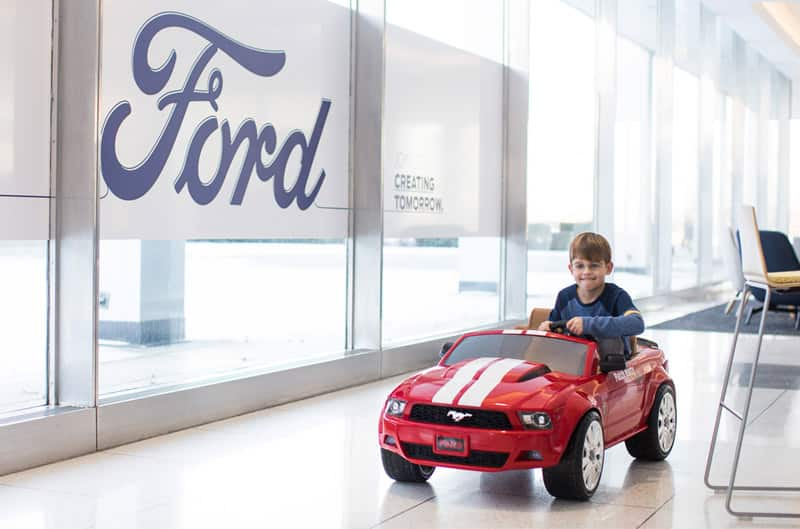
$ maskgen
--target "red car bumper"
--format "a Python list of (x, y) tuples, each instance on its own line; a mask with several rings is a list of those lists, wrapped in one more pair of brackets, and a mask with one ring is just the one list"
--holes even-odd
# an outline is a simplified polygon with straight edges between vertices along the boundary
[(379, 431), (379, 443), (382, 448), (395, 452), (412, 463), (430, 466), (439, 466), (490, 472), (518, 469), (526, 469), (552, 466), (558, 463), (564, 448), (556, 440), (553, 430), (491, 430), (475, 428), (462, 428), (446, 425), (420, 423), (384, 415), (381, 419)]

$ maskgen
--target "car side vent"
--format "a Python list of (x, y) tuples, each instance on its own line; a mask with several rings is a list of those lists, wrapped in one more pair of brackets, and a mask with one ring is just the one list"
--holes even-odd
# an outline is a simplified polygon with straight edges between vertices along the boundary
[(524, 382), (544, 375), (551, 372), (550, 368), (547, 366), (541, 365), (543, 366), (534, 367), (525, 373), (520, 376), (517, 382)]

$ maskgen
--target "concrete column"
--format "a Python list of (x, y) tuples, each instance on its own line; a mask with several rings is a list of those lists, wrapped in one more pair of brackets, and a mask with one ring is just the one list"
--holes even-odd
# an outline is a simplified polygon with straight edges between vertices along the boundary
[(158, 345), (178, 342), (185, 338), (184, 296), (185, 290), (185, 241), (163, 241), (107, 240), (100, 243), (100, 258), (103, 264), (103, 273), (100, 277), (99, 296), (99, 338), (139, 345)]

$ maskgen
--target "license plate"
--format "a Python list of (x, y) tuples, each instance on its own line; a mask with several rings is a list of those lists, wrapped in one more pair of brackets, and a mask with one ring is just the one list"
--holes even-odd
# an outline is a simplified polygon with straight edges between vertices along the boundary
[(467, 450), (465, 439), (456, 437), (444, 436), (436, 436), (436, 451), (442, 453), (448, 453), (465, 455)]

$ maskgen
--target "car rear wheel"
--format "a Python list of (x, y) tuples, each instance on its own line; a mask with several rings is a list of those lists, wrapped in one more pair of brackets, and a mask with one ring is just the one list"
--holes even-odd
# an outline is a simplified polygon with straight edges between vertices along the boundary
[(415, 464), (408, 461), (399, 455), (389, 450), (381, 449), (381, 456), (384, 469), (388, 476), (397, 481), (406, 482), (425, 482), (430, 478), (436, 467)]
[(648, 428), (627, 440), (626, 447), (631, 456), (640, 459), (655, 461), (663, 460), (669, 455), (674, 444), (676, 432), (676, 410), (674, 389), (668, 384), (663, 384), (658, 390), (648, 420)]
[(602, 474), (604, 459), (604, 439), (602, 426), (598, 412), (590, 411), (583, 418), (576, 429), (566, 452), (557, 466), (542, 469), (545, 487), (550, 494), (558, 498), (578, 500), (587, 500), (593, 495), (597, 488)]

